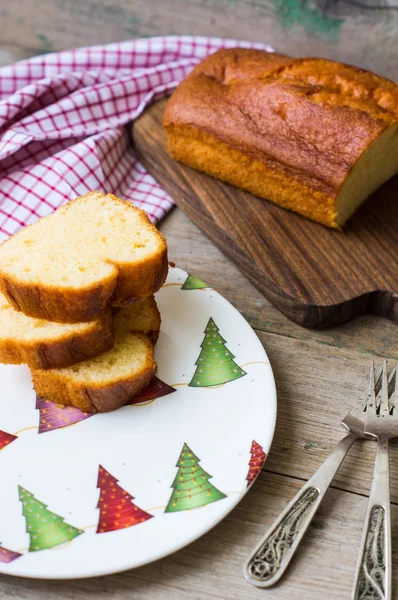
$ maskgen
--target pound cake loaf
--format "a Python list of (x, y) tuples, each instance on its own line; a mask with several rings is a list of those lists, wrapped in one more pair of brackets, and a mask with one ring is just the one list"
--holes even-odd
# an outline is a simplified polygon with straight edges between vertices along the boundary
[(124, 405), (146, 387), (156, 373), (153, 345), (157, 339), (160, 327), (160, 315), (155, 300), (151, 297), (121, 310), (114, 316), (115, 339), (113, 348), (99, 356), (62, 369), (32, 370), (32, 378), (36, 393), (47, 400), (66, 406), (74, 406), (86, 412), (108, 412)]
[(244, 189), (332, 228), (340, 228), (366, 198), (382, 184), (398, 172), (398, 85), (378, 75), (344, 64), (317, 58), (296, 59), (259, 50), (237, 49), (223, 49), (208, 57), (182, 82), (169, 100), (164, 116), (164, 124), (171, 156), (195, 169)]
[(60, 323), (32, 318), (19, 311), (13, 309), (4, 296), (0, 293), (0, 363), (7, 364), (26, 364), (32, 369), (46, 369), (66, 367), (101, 354), (112, 348), (114, 341), (114, 331), (123, 328), (133, 333), (145, 333), (155, 344), (159, 334), (161, 318), (156, 303), (153, 297), (138, 301), (118, 311), (113, 317), (110, 309), (106, 310), (95, 321), (76, 323)]
[(158, 290), (166, 278), (168, 269), (166, 241), (142, 210), (135, 208), (130, 202), (121, 200), (110, 194), (91, 192), (85, 196), (69, 202), (49, 216), (43, 218), (22, 230), (0, 245), (0, 289), (13, 307), (29, 316), (47, 320), (71, 323), (95, 320), (108, 304), (119, 307), (140, 299), (148, 297)]

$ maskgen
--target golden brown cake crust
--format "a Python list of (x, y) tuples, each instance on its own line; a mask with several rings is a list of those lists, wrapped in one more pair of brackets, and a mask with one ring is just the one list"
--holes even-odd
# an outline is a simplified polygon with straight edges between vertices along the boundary
[(170, 153), (174, 158), (206, 173), (245, 189), (329, 226), (337, 227), (334, 211), (336, 197), (358, 159), (377, 137), (398, 119), (398, 86), (385, 78), (351, 66), (321, 59), (297, 59), (258, 50), (226, 49), (209, 56), (181, 83), (170, 99), (164, 115), (164, 126), (167, 133)]

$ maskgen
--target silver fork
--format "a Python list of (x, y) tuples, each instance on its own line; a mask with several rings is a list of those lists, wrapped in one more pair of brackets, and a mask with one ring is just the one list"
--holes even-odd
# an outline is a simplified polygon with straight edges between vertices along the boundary
[[(350, 432), (341, 440), (316, 472), (301, 489), (266, 533), (252, 553), (244, 566), (244, 575), (247, 581), (256, 587), (267, 588), (273, 586), (280, 580), (297, 549), (329, 486), (351, 446), (359, 438), (364, 437), (364, 430), (365, 410), (368, 394), (368, 387), (342, 421), (342, 425)], [(379, 387), (383, 368), (379, 369), (375, 382), (373, 370), (372, 386), (376, 385), (376, 394)]]
[[(398, 388), (397, 365), (393, 370), (388, 381), (386, 361), (383, 366), (381, 391), (375, 394), (374, 385), (374, 366), (371, 367), (365, 425), (365, 433), (378, 439), (378, 443), (372, 483), (360, 548), (352, 597), (353, 600), (391, 600), (392, 594), (391, 585), (392, 565), (389, 466), (389, 438), (398, 437)], [(391, 400), (388, 391), (392, 388)]]

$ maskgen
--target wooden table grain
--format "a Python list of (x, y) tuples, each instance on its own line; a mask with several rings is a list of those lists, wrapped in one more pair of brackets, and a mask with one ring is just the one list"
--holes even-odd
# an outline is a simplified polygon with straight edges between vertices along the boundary
[[(130, 572), (94, 579), (63, 582), (45, 582), (0, 576), (0, 599), (35, 600), (59, 599), (88, 600), (93, 598), (170, 600), (191, 599), (244, 600), (264, 598), (271, 600), (348, 600), (350, 592), (371, 477), (375, 447), (372, 442), (359, 443), (353, 448), (326, 497), (297, 556), (282, 583), (272, 590), (263, 591), (250, 587), (242, 577), (242, 564), (254, 544), (304, 482), (314, 472), (343, 434), (338, 422), (365, 386), (370, 359), (397, 359), (398, 327), (383, 318), (367, 316), (331, 330), (316, 331), (305, 329), (290, 321), (269, 303), (179, 210), (175, 209), (160, 225), (169, 243), (171, 260), (210, 284), (239, 309), (258, 334), (269, 356), (275, 374), (278, 396), (278, 415), (276, 432), (270, 455), (257, 482), (236, 509), (220, 524), (198, 541), (168, 558)], [(7, 64), (38, 53), (143, 36), (184, 33), (243, 38), (270, 43), (279, 50), (294, 55), (313, 55), (329, 57), (372, 69), (393, 79), (398, 79), (398, 0), (389, 0), (382, 9), (378, 0), (349, 1), (295, 0), (76, 0), (0, 0), (0, 64)], [(398, 446), (392, 443), (391, 469), (394, 566), (398, 564)], [(398, 569), (394, 569), (394, 598), (398, 598)]]

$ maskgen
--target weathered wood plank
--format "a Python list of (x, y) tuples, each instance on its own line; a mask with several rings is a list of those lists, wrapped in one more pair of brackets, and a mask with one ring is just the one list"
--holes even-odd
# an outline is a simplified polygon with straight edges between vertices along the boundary
[[(101, 597), (123, 600), (129, 598), (137, 600), (201, 600), (205, 599), (226, 600), (261, 600), (266, 595), (267, 600), (339, 600), (349, 598), (367, 499), (361, 496), (332, 489), (328, 493), (304, 541), (299, 555), (294, 560), (282, 583), (278, 586), (265, 592), (249, 586), (242, 576), (242, 565), (251, 549), (301, 485), (301, 481), (263, 472), (251, 491), (242, 502), (220, 525), (196, 542), (172, 556), (142, 568), (122, 574), (87, 580), (59, 582), (26, 580), (4, 577), (0, 577), (0, 600), (7, 600), (12, 597), (22, 600), (61, 598), (65, 600), (85, 600)], [(398, 530), (398, 507), (392, 506), (393, 532)], [(395, 534), (393, 561), (395, 565), (398, 558), (398, 538)], [(393, 569), (394, 588), (398, 590), (398, 570)]]
[(34, 49), (14, 44), (1, 44), (0, 49), (0, 66), (8, 65), (13, 63), (30, 57), (35, 54)]
[(392, 78), (398, 78), (398, 67), (396, 59), (398, 52), (398, 12), (394, 7), (396, 0), (383, 3), (393, 7), (389, 10), (376, 8), (381, 4), (374, 0), (365, 0), (361, 3), (342, 1), (329, 3), (325, 0), (293, 2), (286, 0), (153, 0), (146, 2), (138, 0), (118, 0), (114, 3), (107, 0), (38, 0), (33, 3), (29, 0), (18, 0), (18, 2), (3, 2), (0, 8), (0, 38), (4, 44), (17, 42), (35, 49), (34, 53), (116, 41), (143, 36), (174, 34), (194, 34), (237, 38), (272, 44), (280, 51), (295, 56), (321, 56), (354, 64), (374, 70)]

